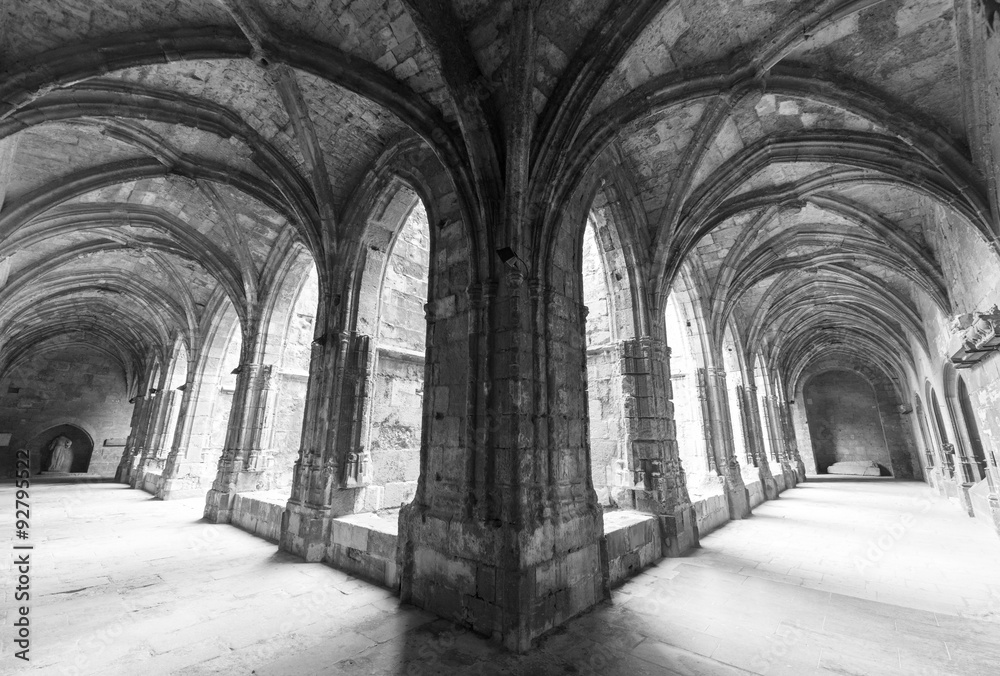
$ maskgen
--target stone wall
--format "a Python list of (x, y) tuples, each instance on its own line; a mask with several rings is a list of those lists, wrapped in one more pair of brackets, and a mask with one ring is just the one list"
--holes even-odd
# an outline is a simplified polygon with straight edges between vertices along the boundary
[(805, 391), (807, 414), (815, 466), (818, 472), (824, 473), (829, 465), (843, 461), (874, 461), (887, 471), (891, 471), (892, 464), (874, 392), (870, 384), (856, 374), (843, 371), (833, 371), (816, 376), (806, 386)]
[(659, 527), (656, 518), (648, 514), (629, 511), (612, 511), (604, 514), (604, 525), (609, 567), (610, 586), (618, 586), (650, 565), (662, 558), (662, 545)]
[(125, 378), (120, 366), (94, 351), (75, 348), (68, 348), (55, 352), (37, 354), (0, 380), (0, 434), (11, 434), (9, 443), (0, 449), (0, 478), (11, 478), (15, 472), (15, 450), (35, 445), (38, 436), (56, 426), (70, 424), (82, 429), (92, 438), (94, 447), (87, 474), (97, 476), (113, 476), (123, 450), (120, 442), (129, 436), (132, 405), (128, 403)]
[(374, 386), (370, 438), (370, 447), (373, 467), (372, 482), (384, 488), (382, 504), (387, 507), (397, 507), (411, 500), (419, 473), (424, 367), (423, 356), (380, 350)]
[(720, 493), (716, 495), (710, 495), (692, 500), (696, 515), (699, 534), (702, 537), (724, 525), (730, 520), (729, 508), (724, 494)]
[(426, 336), (426, 317), (425, 310), (430, 260), (429, 252), (430, 244), (426, 210), (418, 200), (398, 234), (386, 263), (380, 301), (375, 372), (371, 395), (369, 446), (372, 466), (371, 482), (382, 489), (379, 506), (398, 507), (412, 500), (419, 474), (424, 390)]
[(609, 504), (613, 494), (612, 487), (628, 480), (630, 474), (622, 443), (621, 415), (623, 394), (619, 365), (619, 350), (612, 345), (588, 349), (587, 364), (589, 427), (589, 436), (591, 452), (591, 469), (594, 485), (602, 504)]

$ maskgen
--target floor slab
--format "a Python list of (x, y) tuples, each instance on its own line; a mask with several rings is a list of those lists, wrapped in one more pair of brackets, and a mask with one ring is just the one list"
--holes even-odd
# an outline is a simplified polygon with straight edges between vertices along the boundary
[[(919, 482), (809, 481), (756, 508), (752, 518), (728, 524), (702, 540), (702, 547), (689, 556), (662, 561), (616, 589), (613, 599), (547, 637), (528, 655), (511, 655), (486, 639), (402, 604), (388, 591), (329, 568), (277, 552), (274, 545), (234, 528), (202, 521), (202, 500), (161, 501), (118, 484), (44, 484), (32, 488), (31, 663), (25, 664), (12, 657), (13, 556), (4, 556), (0, 673), (79, 674), (297, 674), (521, 674), (666, 675), (805, 674), (995, 674), (1000, 653), (1000, 539)], [(12, 508), (0, 515), (0, 532), (13, 534)], [(0, 502), (13, 505), (13, 486), (0, 486)]]

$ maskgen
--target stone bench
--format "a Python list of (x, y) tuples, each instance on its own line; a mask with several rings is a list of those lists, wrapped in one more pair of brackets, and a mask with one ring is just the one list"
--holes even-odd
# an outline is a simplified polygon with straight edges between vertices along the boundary
[(651, 515), (632, 511), (622, 510), (605, 512), (604, 517), (604, 529), (607, 545), (611, 587), (617, 586), (663, 557), (660, 531), (656, 518)]
[(872, 461), (844, 461), (831, 464), (827, 469), (827, 474), (862, 476), (881, 476), (881, 471), (878, 465)]

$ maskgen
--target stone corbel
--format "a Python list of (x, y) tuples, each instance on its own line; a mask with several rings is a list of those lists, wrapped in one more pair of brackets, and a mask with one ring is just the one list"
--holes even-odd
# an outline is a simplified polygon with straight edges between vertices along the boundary
[(986, 354), (993, 351), (1000, 350), (1000, 308), (995, 305), (986, 312), (976, 312), (957, 315), (952, 321), (950, 327), (952, 332), (960, 335), (962, 342), (962, 347), (950, 358), (956, 368), (969, 368), (985, 358)]

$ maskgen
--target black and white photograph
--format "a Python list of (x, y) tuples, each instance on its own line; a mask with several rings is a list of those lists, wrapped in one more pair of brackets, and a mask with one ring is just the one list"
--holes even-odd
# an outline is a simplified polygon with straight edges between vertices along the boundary
[(0, 0), (0, 549), (0, 676), (997, 676), (1000, 668), (1000, 0)]

